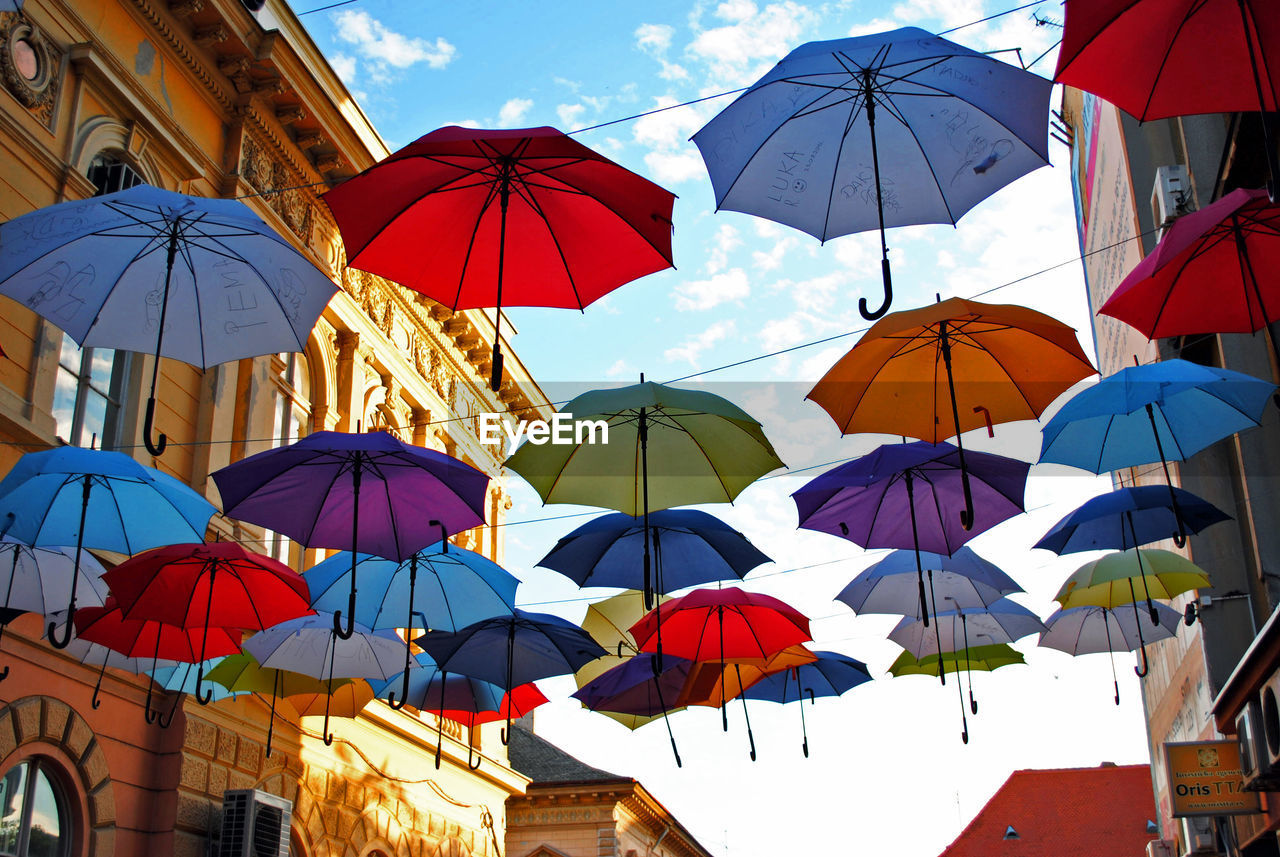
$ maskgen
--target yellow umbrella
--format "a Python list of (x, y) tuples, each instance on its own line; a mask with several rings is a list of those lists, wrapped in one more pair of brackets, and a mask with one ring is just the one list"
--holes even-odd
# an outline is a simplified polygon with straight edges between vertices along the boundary
[[(286, 697), (301, 716), (324, 716), (327, 697), (330, 717), (355, 718), (375, 697), (374, 691), (368, 682), (362, 679), (347, 680), (333, 679), (332, 690), (290, 695)], [(345, 682), (339, 686), (340, 681)]]
[[(262, 695), (270, 694), (270, 718), (266, 742), (266, 754), (270, 756), (277, 698), (282, 696), (287, 697), (300, 694), (323, 694), (328, 692), (329, 685), (319, 679), (293, 671), (262, 667), (251, 653), (244, 652), (225, 657), (205, 675), (206, 679), (221, 685), (233, 692), (250, 692)], [(333, 688), (349, 683), (349, 679), (336, 679)]]
[[(574, 674), (576, 683), (579, 689), (608, 670), (619, 665), (639, 652), (635, 641), (627, 630), (650, 611), (645, 610), (642, 593), (637, 590), (626, 590), (619, 594), (589, 605), (580, 626), (585, 630), (607, 651), (606, 655), (588, 663)], [(659, 596), (658, 604), (671, 600), (666, 596)]]
[[(1014, 664), (1025, 664), (1024, 656), (1005, 642), (965, 648), (962, 662), (960, 651), (928, 655), (918, 658), (909, 651), (902, 652), (889, 667), (889, 672), (895, 677), (910, 675), (938, 676), (942, 672), (958, 673), (962, 671), (988, 671)], [(967, 716), (961, 682), (957, 679), (956, 684), (960, 696), (962, 715), (962, 741), (968, 744)], [(969, 684), (970, 707), (973, 713), (977, 714), (977, 704), (973, 697), (971, 674)]]

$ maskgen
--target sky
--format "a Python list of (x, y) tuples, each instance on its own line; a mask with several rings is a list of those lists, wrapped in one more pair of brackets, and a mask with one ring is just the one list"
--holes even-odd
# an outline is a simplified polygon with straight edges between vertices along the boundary
[[(856, 299), (880, 297), (879, 238), (872, 232), (825, 242), (763, 219), (716, 210), (712, 188), (690, 136), (733, 99), (716, 95), (748, 85), (803, 42), (913, 26), (935, 32), (966, 25), (1019, 4), (984, 0), (827, 3), (671, 0), (636, 3), (495, 2), (478, 5), (362, 0), (301, 17), (317, 43), (393, 150), (445, 124), (503, 128), (550, 125), (567, 132), (611, 122), (576, 139), (678, 194), (673, 221), (676, 268), (627, 284), (582, 312), (513, 308), (513, 347), (554, 401), (590, 387), (682, 378), (734, 401), (758, 419), (789, 469), (752, 484), (733, 504), (704, 508), (735, 526), (776, 561), (749, 574), (744, 587), (783, 598), (811, 616), (815, 648), (841, 652), (867, 662), (876, 680), (805, 709), (811, 755), (803, 758), (797, 709), (753, 702), (750, 714), (759, 760), (749, 760), (741, 705), (731, 704), (727, 734), (715, 709), (688, 710), (669, 719), (685, 764), (677, 769), (661, 722), (630, 731), (569, 701), (570, 679), (542, 682), (554, 702), (536, 713), (537, 731), (588, 763), (641, 781), (716, 857), (756, 857), (783, 852), (938, 855), (1014, 769), (1147, 762), (1143, 714), (1131, 655), (1115, 658), (1122, 704), (1112, 703), (1112, 667), (1104, 655), (1074, 658), (1021, 641), (1028, 664), (974, 677), (979, 713), (969, 718), (970, 743), (962, 744), (956, 687), (923, 677), (888, 679), (886, 669), (900, 649), (884, 640), (896, 618), (855, 615), (832, 597), (859, 571), (886, 554), (798, 528), (790, 494), (829, 463), (857, 456), (892, 438), (839, 435), (833, 422), (803, 395), (857, 337), (806, 344), (866, 329)], [(1035, 307), (1077, 328), (1086, 353), (1093, 355), (1065, 146), (1050, 142), (1051, 167), (1030, 173), (971, 210), (958, 224), (902, 228), (889, 232), (897, 310), (955, 295)], [(972, 540), (971, 547), (1003, 568), (1028, 591), (1016, 599), (1046, 618), (1060, 582), (1092, 555), (1057, 556), (1029, 548), (1051, 525), (1089, 496), (1109, 489), (1108, 480), (1061, 468), (1036, 466), (1027, 487), (1026, 513)], [(514, 475), (505, 564), (523, 580), (519, 604), (579, 620), (587, 604), (610, 591), (582, 591), (553, 572), (533, 567), (560, 537), (585, 520), (581, 507), (547, 506)], [(1028, 63), (1054, 46), (1059, 29), (1037, 25), (1031, 14), (1060, 20), (1060, 5), (1047, 3), (955, 32), (948, 38), (984, 52), (1019, 48)], [(1037, 424), (1023, 423), (966, 435), (966, 444), (1034, 461), (1040, 444)], [(701, 98), (708, 100), (636, 119), (629, 116)], [(1052, 74), (1052, 51), (1031, 70)], [(326, 4), (292, 0), (298, 13)], [(790, 347), (786, 355), (751, 360)]]

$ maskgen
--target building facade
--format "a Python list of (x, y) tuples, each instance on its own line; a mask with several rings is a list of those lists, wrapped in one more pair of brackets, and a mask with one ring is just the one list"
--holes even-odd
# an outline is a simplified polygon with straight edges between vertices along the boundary
[[(20, 13), (0, 12), (0, 219), (143, 182), (196, 196), (240, 198), (340, 286), (302, 351), (248, 359), (203, 370), (167, 359), (161, 364), (156, 425), (170, 443), (156, 459), (144, 449), (141, 427), (151, 356), (78, 347), (56, 327), (9, 299), (0, 299), (0, 475), (24, 453), (65, 443), (119, 450), (176, 477), (217, 503), (212, 471), (316, 430), (388, 431), (413, 444), (441, 450), (499, 478), (503, 449), (479, 442), (479, 413), (509, 413), (546, 418), (552, 409), (517, 357), (505, 347), (505, 384), (494, 394), (488, 388), (494, 319), (483, 311), (455, 312), (374, 276), (347, 269), (336, 227), (318, 194), (383, 158), (388, 150), (285, 2), (226, 0), (27, 0)], [(374, 703), (355, 718), (333, 720), (337, 740), (326, 746), (313, 722), (279, 706), (270, 756), (264, 750), (271, 708), (253, 695), (202, 707), (184, 695), (161, 696), (175, 713), (168, 729), (144, 722), (146, 679), (111, 668), (100, 674), (42, 641), (43, 618), (24, 614), (6, 626), (0, 653), (11, 674), (0, 685), (0, 852), (62, 855), (205, 855), (218, 835), (221, 800), (226, 789), (256, 788), (292, 800), (292, 855), (456, 857), (496, 854), (504, 837), (504, 801), (523, 790), (527, 779), (509, 767), (496, 725), (465, 732), (456, 725)], [(302, 570), (322, 557), (278, 535), (214, 516), (209, 537), (236, 540)], [(453, 542), (502, 561), (502, 524), (510, 505), (501, 478), (493, 479), (487, 501), (487, 525), (455, 536)], [(474, 752), (483, 759), (478, 770), (467, 769)]]
[[(1176, 853), (1276, 854), (1277, 811), (1189, 822), (1173, 817), (1163, 748), (1166, 743), (1210, 740), (1234, 735), (1238, 702), (1258, 692), (1232, 677), (1275, 646), (1255, 643), (1280, 601), (1280, 504), (1273, 453), (1280, 443), (1280, 414), (1269, 406), (1259, 427), (1222, 441), (1172, 468), (1173, 481), (1227, 512), (1233, 519), (1189, 538), (1183, 552), (1209, 573), (1213, 587), (1179, 597), (1173, 605), (1198, 621), (1180, 624), (1175, 638), (1148, 646), (1150, 668), (1142, 683), (1160, 835)], [(1263, 187), (1267, 178), (1260, 121), (1256, 114), (1200, 115), (1140, 123), (1100, 98), (1069, 88), (1064, 91), (1061, 117), (1072, 134), (1071, 171), (1090, 307), (1096, 311), (1131, 269), (1155, 247), (1161, 229), (1182, 214), (1204, 207), (1234, 189)], [(1105, 377), (1127, 366), (1175, 357), (1234, 370), (1273, 381), (1280, 379), (1274, 356), (1275, 325), (1258, 333), (1177, 337), (1152, 342), (1119, 321), (1095, 314), (1093, 323), (1099, 369)], [(1159, 464), (1113, 473), (1115, 485), (1164, 484), (1164, 473)], [(1155, 546), (1178, 550), (1171, 540)]]

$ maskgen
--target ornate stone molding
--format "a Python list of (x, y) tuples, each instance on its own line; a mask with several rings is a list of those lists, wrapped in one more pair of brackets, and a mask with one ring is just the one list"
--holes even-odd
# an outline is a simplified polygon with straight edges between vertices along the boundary
[(233, 110), (234, 103), (225, 90), (202, 61), (190, 48), (190, 38), (187, 34), (176, 31), (168, 22), (152, 0), (133, 0), (133, 5), (153, 27), (189, 68), (196, 77), (222, 106), (229, 112)]
[(64, 53), (27, 19), (3, 14), (0, 18), (0, 76), (6, 89), (10, 92), (46, 126), (51, 124), (58, 93)]

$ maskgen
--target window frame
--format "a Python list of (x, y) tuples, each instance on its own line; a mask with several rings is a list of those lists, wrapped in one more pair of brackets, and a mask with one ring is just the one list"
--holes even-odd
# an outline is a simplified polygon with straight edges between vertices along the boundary
[[(66, 436), (62, 436), (62, 425), (56, 427), (57, 434), (70, 445), (87, 446), (92, 439), (85, 436), (85, 422), (91, 395), (99, 397), (106, 403), (102, 421), (102, 432), (95, 443), (99, 448), (112, 449), (118, 447), (122, 438), (130, 382), (134, 366), (134, 352), (117, 349), (78, 346), (65, 331), (59, 349), (53, 391), (55, 410), (64, 377), (74, 381), (71, 416)], [(102, 352), (112, 353), (110, 374), (105, 391), (93, 379), (93, 356)], [(75, 345), (80, 359), (78, 369), (74, 370), (64, 362), (63, 355), (68, 344)]]
[(1, 777), (22, 766), (27, 766), (23, 787), (22, 804), (16, 846), (12, 854), (16, 857), (29, 857), (31, 826), (35, 803), (34, 796), (40, 777), (49, 784), (58, 817), (58, 845), (54, 857), (70, 857), (75, 851), (77, 835), (71, 797), (65, 783), (65, 774), (58, 760), (44, 755), (29, 755), (15, 760), (5, 768)]

